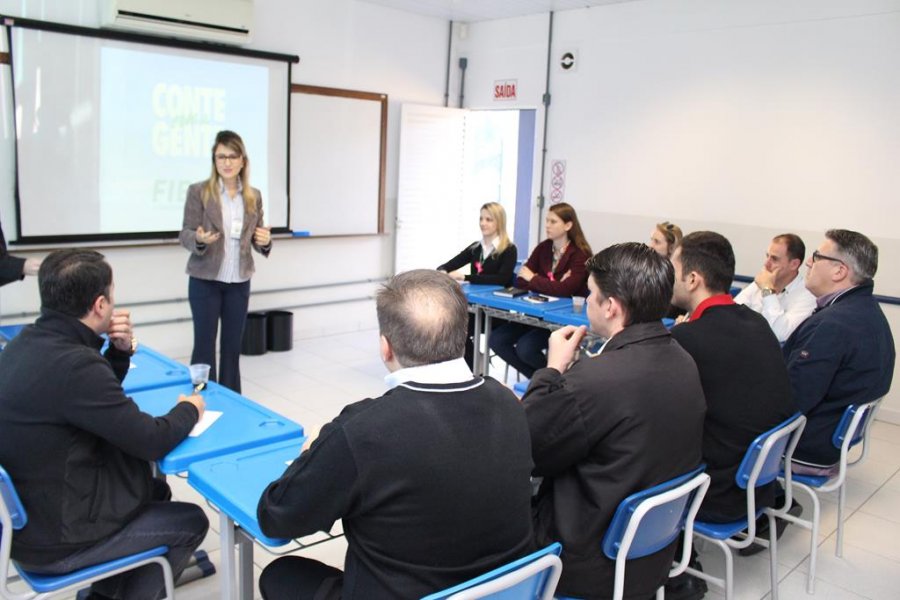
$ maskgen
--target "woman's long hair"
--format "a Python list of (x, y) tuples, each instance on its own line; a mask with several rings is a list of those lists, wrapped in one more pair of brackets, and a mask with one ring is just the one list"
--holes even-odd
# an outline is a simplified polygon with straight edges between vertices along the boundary
[(242, 195), (244, 202), (245, 212), (250, 215), (256, 214), (258, 198), (249, 181), (250, 162), (243, 141), (237, 133), (228, 130), (224, 130), (217, 133), (211, 152), (212, 169), (201, 197), (204, 207), (209, 199), (219, 197), (219, 175), (216, 167), (215, 150), (220, 145), (225, 146), (243, 159), (243, 164), (239, 176), (242, 187)]
[(572, 223), (572, 227), (569, 229), (568, 234), (569, 241), (573, 243), (587, 255), (590, 256), (593, 254), (590, 246), (585, 237), (574, 208), (567, 203), (559, 203), (551, 206), (549, 210), (555, 214), (565, 223)]
[(681, 242), (683, 235), (681, 228), (667, 221), (656, 224), (656, 228), (667, 242), (667, 258), (671, 258), (672, 255), (675, 249)]
[(508, 248), (511, 243), (507, 231), (506, 212), (502, 205), (496, 202), (487, 202), (481, 208), (481, 210), (486, 210), (491, 216), (497, 226), (497, 234), (500, 239), (497, 247), (495, 251), (497, 255), (501, 254)]

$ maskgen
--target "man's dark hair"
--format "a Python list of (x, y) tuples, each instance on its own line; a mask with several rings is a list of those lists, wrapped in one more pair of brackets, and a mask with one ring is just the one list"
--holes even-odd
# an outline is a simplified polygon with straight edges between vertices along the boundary
[(703, 277), (706, 288), (713, 293), (727, 293), (734, 278), (735, 266), (735, 259), (731, 243), (723, 236), (715, 232), (707, 231), (698, 231), (684, 237), (680, 246), (681, 252), (680, 258), (682, 265), (682, 277), (691, 272), (697, 272)]
[(404, 367), (409, 367), (442, 362), (462, 357), (464, 352), (468, 319), (467, 302), (458, 283), (444, 273), (422, 269), (398, 274), (385, 283), (376, 295), (376, 307), (380, 333), (388, 340), (399, 363)]
[(864, 283), (874, 278), (878, 265), (878, 247), (866, 236), (856, 231), (837, 229), (831, 229), (826, 232), (825, 236), (834, 243), (845, 261), (850, 268), (852, 275), (851, 279), (854, 284)]
[(790, 260), (798, 259), (802, 264), (805, 259), (805, 245), (801, 238), (795, 234), (789, 233), (784, 233), (773, 238), (773, 241), (777, 243), (783, 243), (786, 247), (786, 254)]
[(90, 310), (97, 297), (102, 296), (109, 297), (112, 280), (112, 269), (101, 254), (92, 250), (80, 249), (65, 249), (51, 252), (43, 261), (39, 270), (38, 279), (42, 308), (55, 310), (76, 318), (84, 317)]
[(670, 261), (643, 243), (632, 242), (613, 245), (596, 254), (587, 261), (587, 268), (594, 282), (604, 295), (616, 298), (623, 306), (626, 314), (625, 325), (656, 321), (664, 317), (669, 308), (673, 292), (674, 270)]

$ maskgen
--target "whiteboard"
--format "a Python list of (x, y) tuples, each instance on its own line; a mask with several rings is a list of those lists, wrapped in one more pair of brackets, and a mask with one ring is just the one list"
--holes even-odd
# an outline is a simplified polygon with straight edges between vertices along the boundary
[(384, 231), (384, 194), (387, 109), (387, 96), (383, 94), (293, 84), (291, 97), (290, 188), (291, 205), (290, 228), (296, 232), (308, 232), (310, 236), (377, 234)]

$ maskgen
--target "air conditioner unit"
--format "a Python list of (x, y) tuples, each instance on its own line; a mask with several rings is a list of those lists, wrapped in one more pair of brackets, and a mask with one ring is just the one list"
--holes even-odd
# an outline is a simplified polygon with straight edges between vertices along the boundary
[(250, 42), (253, 19), (253, 0), (104, 0), (101, 4), (101, 26), (156, 35), (232, 44), (246, 44)]

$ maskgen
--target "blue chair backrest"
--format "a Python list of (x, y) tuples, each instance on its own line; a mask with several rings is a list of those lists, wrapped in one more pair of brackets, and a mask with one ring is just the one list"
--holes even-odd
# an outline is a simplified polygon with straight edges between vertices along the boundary
[[(670, 544), (681, 534), (691, 501), (696, 491), (689, 494), (678, 497), (669, 502), (653, 508), (644, 515), (627, 555), (628, 559), (638, 558), (656, 553)], [(633, 515), (643, 501), (673, 489), (704, 472), (705, 464), (691, 472), (648, 489), (630, 495), (620, 503), (602, 540), (602, 549), (608, 558), (615, 560), (618, 554), (624, 534)]]
[(857, 412), (861, 411), (865, 412), (853, 435), (850, 444), (851, 448), (859, 443), (864, 438), (872, 416), (875, 412), (876, 402), (859, 405), (851, 405), (847, 407), (841, 418), (832, 438), (832, 444), (840, 450), (847, 434), (852, 421)]
[[(802, 416), (798, 413), (770, 430), (759, 435), (750, 446), (742, 461), (735, 477), (737, 485), (742, 489), (746, 489), (750, 480), (753, 469), (762, 452), (766, 452), (761, 470), (755, 483), (756, 488), (774, 481), (781, 474), (782, 460), (792, 436), (784, 432)], [(779, 438), (765, 451), (766, 442), (775, 437)]]
[[(562, 547), (560, 543), (556, 542), (529, 555), (502, 566), (482, 575), (447, 589), (426, 596), (421, 600), (442, 600), (462, 591), (495, 579), (514, 571), (549, 554), (560, 556)], [(543, 589), (550, 571), (546, 570), (512, 587), (488, 596), (493, 600), (519, 600), (537, 598)]]
[(15, 530), (20, 530), (27, 524), (27, 515), (10, 477), (4, 468), (0, 465), (0, 495), (8, 513), (11, 519), (12, 525)]

